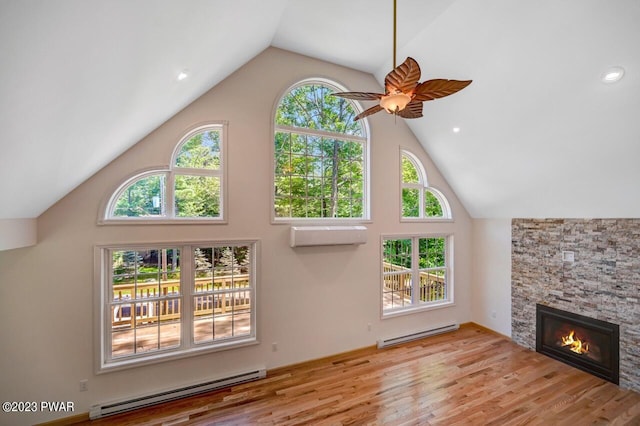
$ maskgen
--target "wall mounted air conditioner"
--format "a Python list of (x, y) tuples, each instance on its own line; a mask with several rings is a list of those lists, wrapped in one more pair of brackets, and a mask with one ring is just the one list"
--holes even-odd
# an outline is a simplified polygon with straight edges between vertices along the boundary
[(367, 240), (367, 228), (364, 226), (292, 226), (290, 233), (290, 247), (333, 245), (358, 244), (364, 244)]

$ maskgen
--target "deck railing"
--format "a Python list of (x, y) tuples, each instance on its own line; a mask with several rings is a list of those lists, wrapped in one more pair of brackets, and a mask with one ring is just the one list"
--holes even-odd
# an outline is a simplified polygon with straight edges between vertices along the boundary
[[(383, 262), (384, 280), (384, 286), (386, 291), (401, 293), (399, 294), (408, 301), (412, 300), (413, 287), (411, 281), (412, 275), (411, 270), (403, 267), (386, 262)], [(429, 272), (420, 272), (419, 297), (419, 301), (428, 302), (442, 300), (446, 299), (446, 284), (444, 276)]]
[[(141, 283), (114, 284), (113, 300), (118, 303), (113, 305), (112, 327), (116, 328), (125, 327), (125, 328), (179, 319), (183, 313), (181, 308), (181, 299), (185, 296), (180, 294), (180, 279), (162, 281), (159, 285), (157, 281)], [(194, 315), (200, 317), (224, 314), (229, 311), (247, 310), (251, 308), (251, 294), (249, 278), (249, 273), (230, 276), (216, 276), (214, 280), (210, 277), (196, 278), (192, 303)]]

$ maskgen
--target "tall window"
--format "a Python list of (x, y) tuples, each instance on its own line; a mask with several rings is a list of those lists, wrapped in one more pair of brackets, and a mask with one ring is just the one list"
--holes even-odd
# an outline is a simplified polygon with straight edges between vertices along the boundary
[(453, 303), (453, 294), (452, 275), (449, 264), (452, 236), (412, 236), (399, 238), (395, 237), (384, 237), (382, 241), (382, 303), (383, 315), (387, 315), (445, 305)]
[(113, 194), (106, 208), (105, 222), (146, 222), (156, 223), (160, 220), (215, 220), (219, 221), (223, 219), (224, 185), (224, 140), (225, 134), (223, 125), (207, 125), (189, 132), (176, 146), (169, 165), (166, 169), (156, 169), (143, 172), (126, 181)]
[(427, 185), (426, 173), (421, 163), (416, 156), (407, 151), (403, 150), (401, 156), (402, 192), (401, 196), (402, 214), (402, 219), (451, 219), (451, 214), (448, 202), (441, 192)]
[(351, 101), (330, 95), (341, 90), (332, 84), (318, 81), (306, 81), (293, 86), (282, 98), (275, 112), (274, 185), (274, 216), (276, 220), (307, 219), (368, 219), (368, 181), (367, 177), (368, 155), (368, 140), (363, 122), (353, 120), (359, 112)]
[(101, 277), (101, 368), (108, 369), (205, 350), (225, 348), (255, 342), (255, 242), (229, 244), (161, 245), (130, 247), (104, 247), (99, 249)]

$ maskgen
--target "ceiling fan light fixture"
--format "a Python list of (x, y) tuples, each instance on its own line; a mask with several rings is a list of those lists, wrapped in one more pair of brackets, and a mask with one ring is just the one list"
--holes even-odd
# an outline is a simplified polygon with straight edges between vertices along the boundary
[(383, 110), (406, 119), (418, 118), (423, 116), (423, 102), (445, 97), (462, 90), (472, 82), (471, 80), (461, 81), (457, 80), (435, 79), (419, 82), (421, 72), (420, 67), (415, 59), (409, 57), (401, 64), (396, 67), (396, 8), (397, 0), (393, 0), (393, 62), (394, 68), (385, 77), (385, 93), (359, 92), (346, 92), (332, 93), (333, 96), (361, 101), (377, 101), (377, 104), (359, 113), (354, 119), (358, 120)]
[(392, 114), (396, 114), (400, 111), (404, 110), (405, 108), (411, 100), (411, 96), (404, 93), (397, 93), (386, 95), (381, 97), (380, 102), (380, 106), (385, 109), (388, 113)]

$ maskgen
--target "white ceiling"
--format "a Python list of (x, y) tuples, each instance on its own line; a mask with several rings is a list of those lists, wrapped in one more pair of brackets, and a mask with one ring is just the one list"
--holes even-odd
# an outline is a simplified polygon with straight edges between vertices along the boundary
[[(407, 122), (473, 217), (640, 217), (640, 24), (640, 3), (636, 0), (542, 0), (534, 2), (507, 0), (398, 0), (398, 62), (411, 55), (422, 65), (423, 78), (474, 79), (473, 84), (457, 95), (425, 104), (425, 117)], [(392, 0), (93, 0), (0, 0), (0, 219), (35, 217), (155, 128), (270, 45), (373, 73), (381, 83), (392, 65)], [(604, 84), (599, 80), (603, 72), (612, 65), (624, 66), (626, 74), (618, 84)], [(177, 73), (187, 68), (191, 76), (183, 82), (176, 81)], [(461, 128), (460, 134), (450, 131), (455, 125)]]

